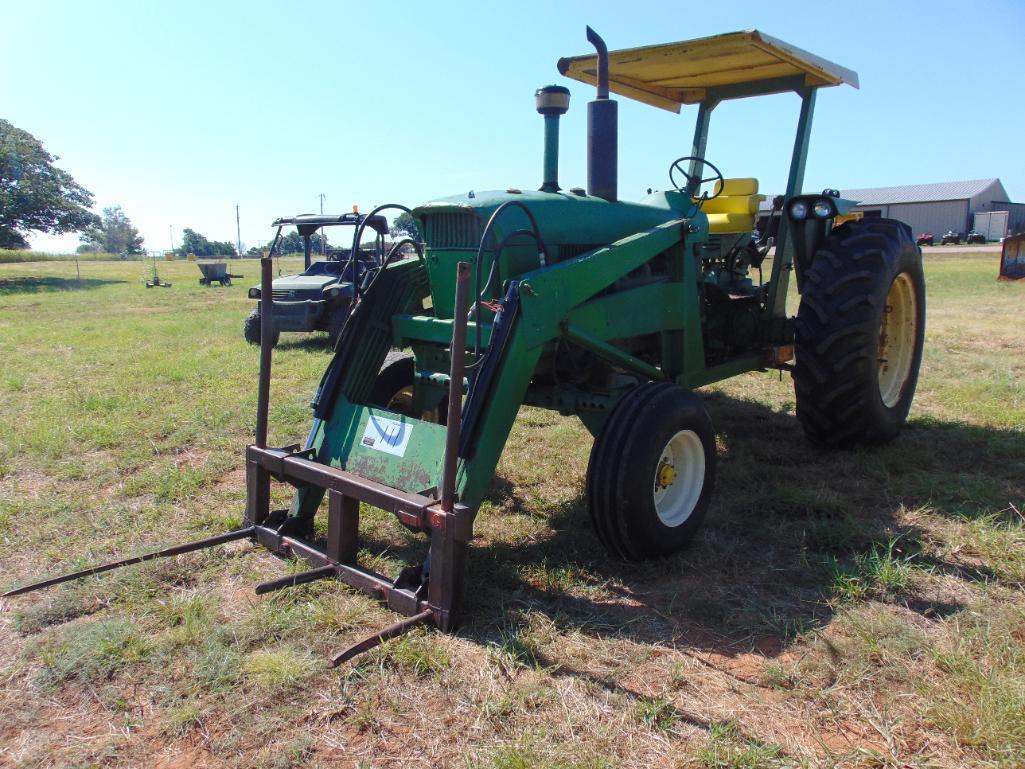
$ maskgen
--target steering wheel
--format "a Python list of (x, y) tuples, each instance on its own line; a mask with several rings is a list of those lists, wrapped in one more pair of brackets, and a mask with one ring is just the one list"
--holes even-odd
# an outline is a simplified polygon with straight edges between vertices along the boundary
[[(720, 182), (717, 191), (709, 197), (707, 191), (701, 195), (700, 202), (713, 199), (721, 195), (724, 187), (724, 177), (717, 167), (705, 159), (695, 156), (687, 156), (676, 159), (671, 165), (669, 173), (671, 183), (678, 192), (687, 193), (693, 186), (693, 192), (689, 193), (694, 196), (702, 184), (709, 182)], [(692, 174), (683, 168), (683, 162), (696, 161), (696, 164), (708, 166), (714, 172), (715, 176), (701, 177), (697, 174)], [(677, 184), (676, 174), (677, 170), (686, 180), (686, 185)]]

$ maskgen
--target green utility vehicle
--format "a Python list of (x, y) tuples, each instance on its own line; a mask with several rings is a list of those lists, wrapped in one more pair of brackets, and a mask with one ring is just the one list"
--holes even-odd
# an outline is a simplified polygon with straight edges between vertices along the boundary
[[(586, 31), (597, 53), (559, 60), (560, 73), (598, 88), (588, 106), (588, 188), (561, 189), (558, 179), (559, 117), (569, 109), (569, 90), (553, 85), (536, 91), (536, 105), (545, 122), (543, 182), (537, 192), (513, 188), (433, 199), (411, 211), (425, 240), (416, 258), (384, 264), (371, 281), (354, 283), (352, 308), (312, 402), (313, 425), (304, 445), (267, 447), (273, 333), (262, 334), (256, 439), (246, 452), (247, 496), (244, 528), (153, 556), (249, 537), (278, 553), (300, 556), (315, 568), (257, 586), (258, 593), (331, 576), (374, 595), (406, 618), (333, 657), (337, 663), (423, 621), (447, 630), (457, 621), (466, 557), (476, 515), (522, 404), (575, 414), (595, 437), (586, 478), (586, 505), (598, 537), (615, 557), (636, 560), (674, 553), (692, 540), (708, 510), (716, 475), (716, 435), (698, 390), (703, 386), (749, 372), (780, 369), (794, 376), (798, 419), (811, 442), (827, 447), (882, 443), (896, 437), (912, 404), (923, 347), (925, 299), (921, 254), (907, 225), (883, 218), (834, 222), (853, 207), (834, 190), (802, 194), (815, 101), (820, 88), (857, 83), (857, 74), (754, 30), (609, 53), (599, 35)], [(796, 94), (800, 109), (787, 186), (759, 243), (751, 240), (760, 201), (759, 182), (705, 157), (710, 118), (724, 100), (784, 93)], [(673, 112), (697, 104), (696, 126), (687, 156), (669, 162), (671, 187), (634, 202), (620, 201), (617, 188), (617, 106), (609, 91)], [(428, 536), (425, 553), (396, 575), (381, 575), (358, 561), (361, 502), (393, 513), (403, 527)], [(289, 510), (271, 510), (273, 481), (295, 487)], [(327, 544), (314, 543), (314, 519), (326, 494)], [(788, 316), (786, 299), (792, 273), (802, 297), (796, 317)], [(263, 260), (263, 287), (271, 283), (271, 260)], [(358, 225), (353, 254), (366, 226)]]
[[(388, 232), (388, 221), (381, 215), (368, 221), (367, 216), (353, 212), (342, 215), (303, 215), (277, 219), (273, 224), (279, 236), (283, 227), (294, 225), (304, 242), (304, 273), (280, 277), (273, 284), (274, 313), (273, 338), (275, 345), (281, 332), (326, 331), (333, 346), (348, 315), (353, 292), (353, 275), (362, 280), (378, 269), (384, 256), (384, 239)], [(337, 250), (323, 260), (311, 261), (312, 236), (319, 230), (330, 227), (349, 227), (355, 235), (355, 229), (365, 222), (375, 233), (372, 249), (358, 252), (355, 259)], [(258, 307), (245, 319), (243, 330), (245, 340), (259, 345), (261, 334), (261, 314)], [(254, 286), (247, 292), (251, 299), (260, 299), (260, 287)]]

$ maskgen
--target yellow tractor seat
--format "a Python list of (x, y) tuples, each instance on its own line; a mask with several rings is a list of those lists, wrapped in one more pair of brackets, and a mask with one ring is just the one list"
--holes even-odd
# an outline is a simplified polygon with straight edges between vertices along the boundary
[(718, 181), (713, 191), (718, 196), (704, 202), (702, 209), (708, 217), (710, 234), (721, 234), (749, 232), (754, 229), (759, 203), (765, 199), (765, 195), (758, 194), (758, 180), (753, 178), (737, 178)]

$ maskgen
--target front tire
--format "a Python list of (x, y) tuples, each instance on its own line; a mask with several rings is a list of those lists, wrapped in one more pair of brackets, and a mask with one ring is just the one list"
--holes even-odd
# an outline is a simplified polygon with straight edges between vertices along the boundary
[(334, 348), (349, 315), (349, 305), (345, 304), (336, 307), (332, 310), (328, 320), (327, 326), (328, 338), (330, 346)]
[(589, 512), (598, 537), (610, 552), (626, 560), (636, 561), (667, 555), (680, 550), (690, 542), (705, 517), (715, 481), (716, 457), (715, 437), (710, 420), (698, 396), (673, 383), (649, 383), (631, 390), (617, 403), (593, 446), (587, 471), (587, 496)]
[[(245, 321), (243, 330), (245, 339), (250, 343), (256, 345), (261, 345), (261, 315), (259, 310), (253, 310), (247, 317)], [(280, 332), (275, 330), (272, 336), (272, 347), (277, 345), (280, 337)]]
[(411, 354), (394, 351), (388, 354), (370, 393), (369, 405), (376, 406), (401, 414), (440, 424), (445, 424), (445, 413), (447, 409), (447, 403), (444, 399), (436, 409), (418, 415), (413, 413), (414, 401), (415, 359)]
[(870, 222), (849, 222), (835, 228), (816, 254), (806, 278), (796, 325), (794, 378), (798, 418), (810, 442), (829, 447), (885, 443), (895, 438), (906, 420), (915, 394), (924, 341), (925, 315), (925, 288), (921, 253), (905, 224), (894, 220), (881, 219)]

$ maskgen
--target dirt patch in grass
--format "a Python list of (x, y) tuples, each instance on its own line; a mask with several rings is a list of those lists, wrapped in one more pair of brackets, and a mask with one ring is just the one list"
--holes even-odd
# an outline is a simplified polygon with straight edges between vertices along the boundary
[(245, 486), (245, 466), (241, 465), (218, 477), (215, 484), (219, 487), (231, 490), (244, 490)]
[(44, 472), (31, 467), (23, 467), (9, 472), (3, 479), (3, 486), (7, 488), (11, 496), (26, 499), (37, 500), (41, 498), (54, 480)]

